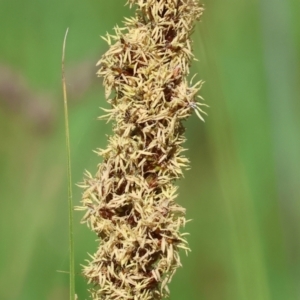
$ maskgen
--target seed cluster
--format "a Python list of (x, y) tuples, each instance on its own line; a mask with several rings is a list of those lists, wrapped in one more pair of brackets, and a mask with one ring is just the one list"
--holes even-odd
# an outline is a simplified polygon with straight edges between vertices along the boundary
[(186, 223), (185, 209), (175, 203), (177, 186), (173, 182), (182, 176), (183, 168), (188, 168), (188, 159), (183, 156), (184, 128), (182, 123), (194, 110), (202, 120), (201, 102), (196, 101), (196, 95), (201, 86), (201, 82), (188, 84), (186, 77), (189, 72), (189, 65), (192, 58), (190, 35), (193, 29), (194, 21), (200, 17), (203, 11), (197, 0), (128, 0), (129, 5), (137, 7), (136, 16), (124, 21), (124, 28), (115, 27), (115, 35), (107, 35), (105, 39), (111, 47), (98, 62), (99, 69), (98, 75), (104, 78), (106, 97), (111, 105), (103, 118), (114, 121), (114, 135), (110, 137), (108, 147), (97, 151), (103, 159), (94, 178), (88, 172), (83, 186), (84, 190), (81, 210), (87, 210), (83, 219), (99, 237), (99, 248), (84, 268), (84, 274), (92, 285), (91, 294), (93, 299), (110, 300), (119, 299), (142, 300), (161, 299), (169, 295), (168, 285), (175, 271), (180, 266), (179, 249), (189, 250), (184, 235), (180, 230)]

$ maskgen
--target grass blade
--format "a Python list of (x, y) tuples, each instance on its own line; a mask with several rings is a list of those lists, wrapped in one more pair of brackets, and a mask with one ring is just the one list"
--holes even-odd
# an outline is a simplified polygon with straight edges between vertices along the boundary
[(73, 214), (72, 191), (71, 167), (70, 146), (70, 140), (69, 129), (68, 114), (67, 95), (65, 75), (65, 52), (66, 40), (68, 32), (67, 28), (65, 35), (63, 43), (62, 58), (62, 82), (63, 92), (64, 108), (65, 130), (66, 143), (67, 157), (67, 166), (68, 188), (68, 197), (69, 219), (69, 260), (70, 276), (69, 280), (70, 297), (69, 295), (70, 300), (75, 300), (75, 282), (74, 259), (74, 249), (73, 226)]

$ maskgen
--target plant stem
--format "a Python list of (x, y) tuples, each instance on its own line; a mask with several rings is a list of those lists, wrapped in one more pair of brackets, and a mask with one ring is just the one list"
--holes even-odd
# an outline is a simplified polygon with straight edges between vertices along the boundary
[(65, 35), (63, 43), (62, 60), (62, 84), (63, 90), (64, 108), (65, 130), (66, 143), (67, 157), (67, 166), (68, 188), (68, 196), (69, 218), (69, 262), (70, 276), (69, 280), (70, 296), (69, 295), (70, 300), (75, 300), (75, 283), (74, 260), (74, 250), (73, 227), (73, 214), (72, 191), (71, 168), (70, 145), (69, 125), (68, 118), (67, 93), (66, 89), (65, 74), (64, 61), (65, 63), (65, 52), (66, 40), (68, 32), (67, 28)]

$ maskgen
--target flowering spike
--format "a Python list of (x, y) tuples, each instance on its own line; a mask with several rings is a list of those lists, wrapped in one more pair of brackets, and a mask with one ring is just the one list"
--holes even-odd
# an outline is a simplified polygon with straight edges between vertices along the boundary
[(189, 160), (183, 156), (184, 130), (182, 122), (194, 112), (203, 121), (201, 105), (196, 99), (202, 83), (188, 83), (189, 65), (193, 58), (190, 37), (195, 22), (202, 15), (203, 7), (199, 5), (197, 0), (127, 0), (130, 7), (136, 4), (137, 12), (135, 17), (125, 19), (125, 28), (115, 27), (115, 35), (107, 34), (104, 38), (110, 47), (97, 64), (99, 69), (97, 74), (103, 78), (107, 101), (111, 104), (111, 109), (103, 109), (107, 113), (103, 118), (114, 120), (114, 135), (110, 137), (107, 149), (98, 149), (97, 154), (103, 157), (103, 162), (99, 165), (97, 174), (93, 178), (88, 172), (83, 184), (84, 190), (81, 209), (87, 210), (83, 220), (99, 237), (99, 247), (83, 271), (89, 283), (93, 284), (91, 295), (93, 299), (111, 300), (116, 299), (143, 300), (161, 299), (169, 295), (168, 285), (180, 264), (179, 249), (189, 250), (185, 239), (186, 233), (181, 233), (180, 229), (186, 224), (185, 209), (175, 203), (177, 187), (173, 184), (175, 180), (183, 176), (183, 168), (188, 169)]

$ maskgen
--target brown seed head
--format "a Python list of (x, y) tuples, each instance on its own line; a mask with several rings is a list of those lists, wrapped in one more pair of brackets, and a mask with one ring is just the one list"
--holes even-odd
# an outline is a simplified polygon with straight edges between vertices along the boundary
[(137, 7), (136, 17), (124, 20), (125, 28), (115, 27), (115, 35), (108, 35), (104, 38), (111, 46), (98, 63), (99, 68), (98, 75), (103, 77), (106, 95), (111, 107), (103, 118), (114, 121), (114, 135), (110, 137), (107, 149), (97, 150), (103, 160), (95, 177), (88, 174), (85, 180), (82, 208), (87, 211), (82, 221), (87, 223), (100, 239), (98, 249), (84, 269), (84, 274), (92, 285), (91, 294), (93, 299), (119, 299), (142, 300), (162, 299), (168, 295), (168, 285), (175, 271), (180, 266), (179, 249), (189, 250), (184, 235), (179, 230), (186, 224), (185, 209), (175, 203), (177, 189), (173, 182), (182, 176), (183, 168), (188, 167), (188, 159), (183, 156), (184, 128), (182, 123), (194, 110), (202, 120), (202, 103), (196, 101), (196, 95), (201, 86), (201, 82), (189, 86), (186, 78), (189, 72), (189, 65), (193, 57), (190, 38), (194, 23), (201, 16), (203, 9), (196, 0), (128, 0), (129, 5)]

